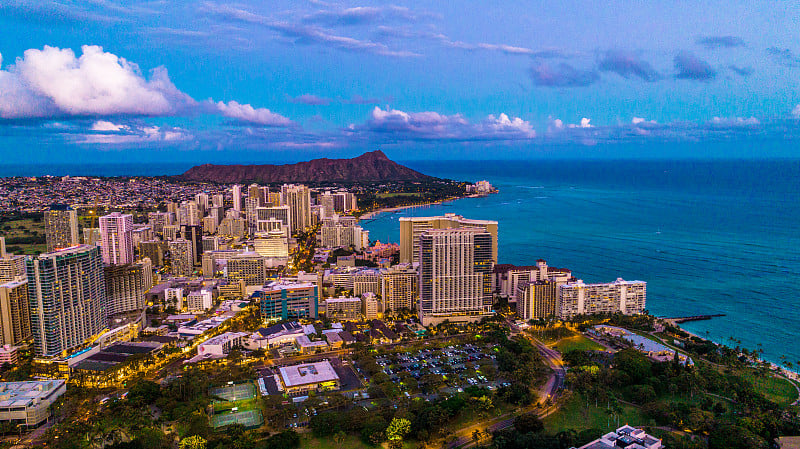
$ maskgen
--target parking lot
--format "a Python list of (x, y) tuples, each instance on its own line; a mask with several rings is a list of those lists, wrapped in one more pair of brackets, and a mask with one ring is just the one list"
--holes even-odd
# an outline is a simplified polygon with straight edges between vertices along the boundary
[(485, 387), (491, 389), (497, 388), (502, 382), (495, 378), (496, 368), (494, 346), (482, 346), (470, 344), (451, 346), (439, 349), (423, 349), (418, 351), (376, 356), (376, 363), (381, 367), (383, 372), (395, 383), (402, 383), (403, 378), (412, 377), (420, 383), (420, 389), (422, 393), (430, 393), (426, 387), (426, 376), (431, 374), (444, 376), (444, 381), (447, 386), (456, 391), (471, 386)]

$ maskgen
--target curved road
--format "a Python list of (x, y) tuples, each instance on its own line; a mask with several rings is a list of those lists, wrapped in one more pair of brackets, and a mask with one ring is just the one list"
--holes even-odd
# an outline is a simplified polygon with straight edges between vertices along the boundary
[(560, 354), (526, 333), (525, 335), (537, 348), (545, 361), (553, 372), (539, 392), (540, 403), (545, 403), (549, 399), (552, 403), (544, 408), (535, 405), (529, 406), (515, 412), (510, 412), (496, 418), (486, 420), (472, 424), (455, 432), (455, 439), (447, 445), (447, 449), (466, 448), (475, 445), (472, 435), (475, 430), (492, 432), (504, 429), (512, 426), (516, 416), (535, 412), (539, 418), (543, 418), (558, 410), (557, 400), (564, 386), (566, 375), (566, 370)]

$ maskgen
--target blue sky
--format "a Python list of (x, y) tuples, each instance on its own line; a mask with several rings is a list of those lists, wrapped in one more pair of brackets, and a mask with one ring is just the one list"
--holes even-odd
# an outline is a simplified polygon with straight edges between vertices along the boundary
[(613, 2), (402, 2), (244, 1), (4, 0), (0, 5), (0, 154), (9, 163), (133, 161), (259, 162), (301, 160), (319, 156), (346, 157), (377, 148), (398, 159), (581, 157), (713, 157), (796, 156), (800, 141), (800, 4), (796, 2)]

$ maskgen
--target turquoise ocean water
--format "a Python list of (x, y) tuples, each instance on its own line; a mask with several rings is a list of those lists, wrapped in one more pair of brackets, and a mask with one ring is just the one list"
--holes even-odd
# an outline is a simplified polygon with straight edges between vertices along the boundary
[(452, 212), (471, 218), (499, 221), (499, 263), (532, 264), (539, 258), (545, 258), (551, 266), (566, 267), (585, 282), (607, 282), (620, 277), (648, 281), (648, 309), (657, 316), (678, 316), (723, 313), (725, 317), (683, 324), (687, 330), (729, 345), (731, 336), (752, 350), (762, 343), (766, 359), (779, 363), (781, 355), (800, 366), (800, 197), (800, 160), (770, 160), (766, 161), (582, 161), (407, 162), (409, 166), (427, 174), (461, 180), (488, 180), (501, 190), (499, 194), (383, 214), (363, 224), (372, 239), (399, 241), (398, 217), (435, 215)]

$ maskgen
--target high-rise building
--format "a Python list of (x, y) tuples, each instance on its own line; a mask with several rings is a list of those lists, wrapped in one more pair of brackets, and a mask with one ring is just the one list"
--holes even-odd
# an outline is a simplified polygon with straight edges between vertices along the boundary
[(353, 292), (354, 296), (360, 297), (365, 293), (380, 294), (381, 278), (380, 270), (375, 269), (366, 269), (358, 272), (353, 275)]
[(19, 281), (12, 281), (4, 283), (0, 283), (0, 344), (16, 346), (20, 344), (31, 336), (30, 315), (30, 306), (28, 296), (28, 287), (26, 279)]
[(330, 320), (353, 321), (357, 321), (361, 318), (362, 306), (362, 299), (355, 297), (350, 297), (348, 298), (343, 297), (339, 298), (328, 298), (325, 302), (325, 307), (326, 317)]
[(224, 218), (216, 230), (219, 235), (229, 236), (239, 238), (243, 238), (247, 235), (248, 229), (246, 220), (241, 218)]
[(319, 230), (319, 239), (321, 246), (326, 248), (353, 247), (356, 251), (360, 251), (369, 244), (369, 232), (358, 226), (346, 226), (336, 225), (334, 226), (322, 226)]
[(279, 318), (283, 320), (305, 318), (317, 318), (319, 296), (318, 287), (309, 283), (294, 283), (275, 281), (256, 291), (252, 296), (259, 300), (262, 319), (269, 319)]
[(176, 276), (189, 276), (193, 273), (194, 259), (191, 242), (183, 239), (179, 239), (168, 242), (168, 247), (170, 255), (170, 259), (172, 268), (172, 273)]
[(211, 203), (213, 207), (225, 208), (224, 207), (224, 195), (222, 194), (213, 194), (211, 198)]
[(646, 306), (646, 281), (628, 281), (618, 278), (615, 282), (607, 283), (586, 284), (581, 280), (564, 284), (559, 286), (558, 297), (557, 315), (561, 318), (568, 318), (576, 315), (604, 313), (615, 313), (620, 312), (627, 315), (643, 313)]
[(225, 272), (227, 280), (231, 283), (242, 281), (249, 286), (263, 286), (267, 280), (266, 259), (255, 252), (239, 252), (228, 259)]
[(24, 256), (18, 255), (8, 254), (5, 249), (5, 241), (3, 237), (0, 237), (0, 283), (11, 281), (26, 279), (25, 261)]
[(416, 270), (408, 264), (403, 264), (387, 268), (381, 270), (381, 295), (385, 309), (395, 311), (402, 309), (414, 310), (416, 305), (416, 299), (418, 295), (417, 283), (418, 279), (418, 275)]
[(178, 210), (178, 224), (183, 225), (195, 226), (199, 225), (201, 215), (197, 204), (193, 201), (183, 201), (180, 206)]
[(209, 201), (209, 195), (203, 192), (195, 195), (195, 202), (197, 205), (201, 216), (205, 214), (209, 209), (210, 204)]
[(155, 238), (155, 234), (150, 226), (145, 224), (133, 224), (132, 236), (133, 244), (134, 248), (137, 248), (140, 242), (153, 240)]
[(365, 320), (370, 321), (368, 320), (378, 319), (379, 315), (383, 313), (382, 306), (382, 301), (378, 299), (376, 295), (371, 293), (366, 293), (361, 297), (362, 303), (362, 308), (361, 312)]
[(321, 218), (328, 218), (332, 217), (335, 213), (334, 196), (329, 192), (325, 192), (317, 197), (318, 204), (322, 206)]
[(77, 212), (70, 207), (65, 205), (53, 205), (44, 215), (47, 250), (49, 252), (74, 246), (79, 244), (78, 223)]
[(155, 266), (164, 266), (164, 252), (167, 247), (167, 243), (157, 240), (152, 240), (139, 243), (139, 253), (142, 258), (149, 258)]
[(254, 183), (248, 187), (248, 198), (254, 199), (258, 201), (256, 207), (264, 206), (265, 200), (264, 202), (264, 197), (260, 186)]
[(282, 230), (276, 230), (266, 233), (259, 233), (254, 240), (254, 250), (260, 255), (267, 258), (271, 258), (288, 259), (288, 239)]
[(516, 266), (508, 264), (495, 265), (493, 272), (493, 291), (503, 297), (513, 300), (516, 298), (518, 287), (522, 286), (531, 282), (547, 280), (553, 280), (561, 283), (565, 283), (569, 281), (571, 277), (571, 270), (564, 268), (549, 267), (544, 259), (538, 259), (535, 266)]
[(403, 217), (399, 218), (400, 228), (400, 263), (418, 263), (419, 245), (419, 239), (422, 234), (430, 229), (469, 228), (479, 228), (487, 231), (492, 236), (492, 261), (497, 264), (498, 222), (489, 220), (471, 220), (452, 213), (448, 213), (443, 216), (427, 217)]
[(30, 306), (31, 326), (36, 352), (40, 356), (55, 356), (81, 345), (89, 338), (104, 330), (107, 324), (105, 283), (103, 279), (103, 263), (99, 247), (92, 245), (81, 245), (25, 259), (28, 279), (28, 297)]
[(132, 234), (133, 228), (133, 219), (132, 215), (115, 212), (99, 218), (99, 222), (101, 237), (101, 244), (103, 260), (105, 264), (126, 264), (134, 262), (134, 246)]
[(196, 226), (184, 225), (181, 230), (181, 237), (185, 240), (190, 241), (192, 245), (192, 252), (195, 265), (199, 265), (202, 259), (202, 254), (203, 250), (202, 239), (203, 234), (201, 226)]
[(238, 184), (232, 186), (232, 197), (233, 209), (238, 212), (242, 212), (242, 186)]
[(126, 264), (124, 265), (113, 265), (104, 267), (104, 274), (107, 298), (107, 316), (111, 316), (123, 313), (140, 310), (144, 309), (145, 285), (145, 275), (144, 271), (145, 267), (141, 264)]
[(546, 318), (555, 315), (556, 311), (558, 283), (548, 280), (542, 280), (520, 284), (517, 288), (516, 300), (517, 304), (517, 313), (523, 320), (540, 319)]
[(419, 315), (423, 325), (435, 324), (445, 320), (456, 321), (474, 321), (480, 319), (490, 313), (492, 304), (491, 279), (493, 246), (491, 233), (479, 228), (468, 227), (448, 229), (430, 229), (421, 234), (419, 240), (420, 263), (419, 270)]
[(99, 228), (83, 228), (83, 243), (88, 244), (100, 246), (102, 242)]
[(152, 212), (148, 214), (148, 222), (151, 227), (156, 235), (163, 238), (163, 228), (169, 225), (173, 225), (173, 214), (168, 212)]
[(292, 233), (301, 232), (311, 225), (310, 192), (307, 186), (303, 185), (284, 184), (281, 189), (282, 203), (289, 207), (290, 219), (289, 225)]
[[(291, 230), (292, 226), (291, 215), (289, 206), (274, 206), (272, 207), (260, 207), (256, 209), (257, 219), (257, 228), (259, 223), (265, 222), (274, 223), (274, 220), (278, 220), (285, 226)], [(263, 231), (268, 229), (258, 229)]]

